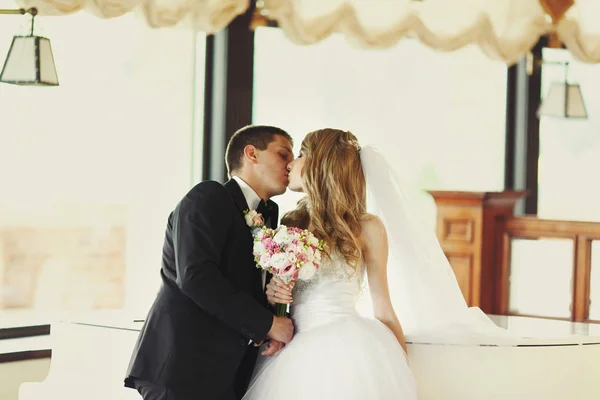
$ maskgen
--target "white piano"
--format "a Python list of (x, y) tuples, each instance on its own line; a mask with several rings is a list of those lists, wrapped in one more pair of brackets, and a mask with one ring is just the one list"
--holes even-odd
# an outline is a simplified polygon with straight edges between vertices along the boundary
[(49, 373), (45, 381), (22, 383), (19, 392), (19, 399), (58, 400), (113, 400), (141, 399), (137, 391), (123, 387), (123, 381), (133, 347), (143, 323), (124, 316), (99, 312), (88, 314), (84, 317), (58, 320), (51, 324), (50, 343), (52, 354)]
[[(521, 345), (500, 347), (423, 344), (408, 344), (411, 366), (418, 380), (421, 400), (485, 400), (508, 399), (531, 400), (596, 400), (600, 399), (600, 331), (600, 325), (576, 324), (567, 322), (515, 317), (492, 317), (496, 323), (526, 337)], [(18, 400), (112, 400), (141, 399), (135, 390), (123, 388), (123, 380), (132, 350), (142, 323), (124, 318), (89, 315), (85, 318), (66, 320), (51, 324), (52, 354), (51, 367), (46, 381), (21, 384)]]

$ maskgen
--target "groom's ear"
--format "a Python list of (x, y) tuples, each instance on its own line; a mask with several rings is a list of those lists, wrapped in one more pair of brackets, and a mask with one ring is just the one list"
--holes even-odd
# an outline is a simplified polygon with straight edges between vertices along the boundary
[(255, 146), (251, 145), (246, 145), (243, 150), (243, 157), (249, 162), (253, 164), (257, 164), (257, 150)]

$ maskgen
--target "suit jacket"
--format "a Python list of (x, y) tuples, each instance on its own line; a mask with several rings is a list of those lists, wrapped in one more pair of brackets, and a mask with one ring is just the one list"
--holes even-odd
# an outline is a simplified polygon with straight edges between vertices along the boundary
[[(169, 216), (163, 249), (161, 273), (162, 285), (149, 312), (134, 349), (124, 386), (133, 387), (135, 379), (151, 382), (200, 399), (228, 399), (236, 397), (233, 388), (237, 381), (237, 398), (244, 392), (258, 352), (248, 341), (260, 342), (272, 327), (273, 313), (269, 311), (261, 280), (261, 271), (256, 268), (252, 253), (253, 245), (252, 235), (242, 213), (248, 206), (239, 185), (232, 179), (223, 185), (213, 181), (205, 181), (192, 188)], [(277, 221), (277, 207), (271, 202), (270, 206), (275, 208), (275, 214), (271, 221)]]

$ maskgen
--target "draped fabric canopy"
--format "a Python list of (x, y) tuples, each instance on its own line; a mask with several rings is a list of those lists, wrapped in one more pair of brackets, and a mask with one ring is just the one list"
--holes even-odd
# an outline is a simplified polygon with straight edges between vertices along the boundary
[[(595, 20), (600, 17), (600, 1), (595, 0), (342, 0), (265, 0), (256, 2), (263, 15), (277, 22), (292, 42), (310, 44), (324, 39), (334, 32), (341, 32), (356, 46), (370, 48), (383, 48), (392, 46), (406, 36), (415, 37), (425, 45), (440, 51), (452, 51), (470, 44), (478, 45), (489, 57), (512, 64), (528, 52), (543, 35), (554, 33), (579, 61), (600, 63), (600, 25)], [(234, 18), (246, 11), (251, 5), (250, 0), (16, 0), (20, 7), (37, 7), (41, 15), (63, 15), (85, 10), (104, 18), (117, 17), (138, 8), (142, 9), (149, 25), (155, 27), (173, 26), (185, 21), (199, 31), (213, 33), (225, 28)]]
[(247, 10), (250, 6), (250, 0), (14, 0), (19, 7), (27, 8), (36, 7), (40, 15), (66, 15), (85, 10), (102, 18), (115, 18), (135, 10), (141, 9), (144, 14), (149, 25), (153, 27), (167, 27), (174, 26), (183, 22), (190, 24), (196, 29), (208, 33), (214, 33), (225, 28), (233, 19)]

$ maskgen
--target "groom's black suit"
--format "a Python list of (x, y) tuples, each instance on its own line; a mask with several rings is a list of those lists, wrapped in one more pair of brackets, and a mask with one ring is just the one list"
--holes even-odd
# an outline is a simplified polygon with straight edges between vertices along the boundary
[[(138, 382), (147, 382), (167, 389), (175, 394), (175, 398), (202, 400), (239, 398), (245, 392), (258, 350), (248, 343), (249, 339), (259, 343), (272, 327), (273, 315), (267, 308), (267, 302), (262, 286), (261, 271), (256, 268), (252, 253), (253, 243), (250, 229), (245, 222), (243, 212), (248, 206), (240, 187), (233, 179), (223, 185), (213, 181), (205, 181), (195, 186), (180, 202), (169, 216), (163, 250), (161, 274), (162, 284), (138, 338), (127, 373), (124, 386), (137, 387)], [(273, 214), (266, 216), (268, 225), (277, 224), (278, 212), (275, 202), (268, 201)]]

